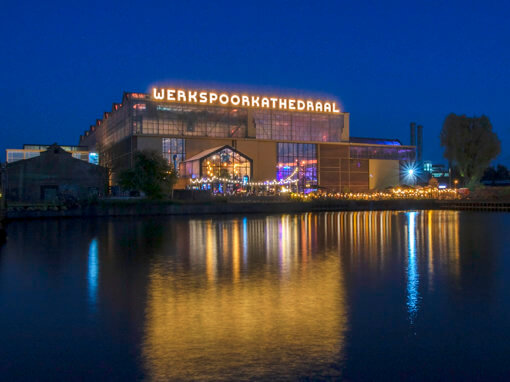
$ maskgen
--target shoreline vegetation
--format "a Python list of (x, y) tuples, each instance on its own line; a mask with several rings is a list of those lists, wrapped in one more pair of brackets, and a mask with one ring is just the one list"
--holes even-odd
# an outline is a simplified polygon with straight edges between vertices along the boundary
[(510, 211), (510, 189), (497, 192), (474, 194), (467, 198), (427, 198), (359, 199), (336, 198), (332, 197), (298, 198), (290, 195), (257, 197), (249, 198), (241, 196), (211, 196), (198, 193), (187, 199), (161, 200), (153, 200), (142, 198), (108, 198), (70, 204), (28, 204), (10, 203), (7, 209), (7, 220), (47, 218), (86, 217), (141, 216), (172, 215), (250, 214), (296, 213), (305, 212), (350, 211), (393, 210), (454, 209), (471, 209), (501, 211)]

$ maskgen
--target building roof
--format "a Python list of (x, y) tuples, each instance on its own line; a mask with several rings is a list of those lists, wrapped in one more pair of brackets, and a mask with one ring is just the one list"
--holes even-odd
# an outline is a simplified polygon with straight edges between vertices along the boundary
[(350, 143), (371, 144), (400, 146), (403, 144), (397, 139), (373, 138), (351, 137), (350, 137), (349, 141)]
[(218, 146), (201, 152), (182, 162), (187, 162), (197, 160), (207, 156), (226, 147), (232, 148), (230, 146), (226, 145), (222, 146)]
[(42, 160), (45, 160), (50, 157), (54, 157), (58, 155), (65, 158), (73, 161), (77, 161), (85, 163), (88, 165), (90, 164), (73, 157), (71, 152), (69, 152), (63, 149), (58, 144), (54, 143), (54, 144), (48, 146), (48, 147), (45, 151), (41, 151), (40, 155), (25, 159), (21, 159), (16, 161), (8, 162), (7, 165), (9, 167), (21, 166), (29, 162), (38, 162)]
[[(53, 146), (50, 144), (23, 144), (23, 149), (26, 150), (39, 150), (43, 151), (47, 150), (50, 146)], [(88, 151), (88, 147), (87, 146), (65, 145), (57, 145), (63, 148), (67, 151)], [(52, 144), (55, 145), (56, 143)]]
[(215, 153), (227, 148), (228, 149), (248, 159), (250, 159), (249, 157), (230, 146), (228, 145), (224, 145), (222, 146), (218, 146), (201, 152), (182, 162), (188, 162), (202, 159), (203, 158)]

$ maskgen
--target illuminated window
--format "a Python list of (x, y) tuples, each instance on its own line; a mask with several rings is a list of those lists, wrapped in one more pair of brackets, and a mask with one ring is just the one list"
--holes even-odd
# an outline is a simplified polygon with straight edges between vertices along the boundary
[(88, 158), (89, 163), (97, 165), (99, 164), (99, 154), (94, 152), (90, 152), (92, 153), (89, 153)]
[(8, 151), (7, 154), (7, 162), (9, 162), (9, 163), (24, 159), (24, 152), (16, 151)]
[(298, 182), (298, 187), (300, 191), (305, 191), (315, 189), (317, 188), (317, 150), (315, 144), (283, 143), (278, 143), (277, 164), (277, 180), (282, 180), (287, 178), (293, 174), (297, 170), (295, 177), (300, 180)]
[(415, 149), (411, 148), (406, 148), (398, 146), (389, 147), (379, 146), (358, 146), (350, 145), (350, 154), (351, 158), (360, 159), (385, 159), (407, 161), (411, 161), (415, 159)]
[(228, 146), (223, 146), (204, 151), (185, 161), (183, 165), (185, 177), (195, 178), (204, 177), (209, 178), (216, 177), (242, 181), (246, 177), (251, 178), (252, 162), (250, 158)]
[(162, 138), (162, 149), (163, 157), (166, 158), (169, 163), (178, 171), (180, 162), (182, 162), (185, 158), (185, 140), (178, 138)]
[(39, 156), (40, 156), (40, 152), (27, 151), (26, 153), (25, 151), (25, 159), (28, 159), (33, 158)]

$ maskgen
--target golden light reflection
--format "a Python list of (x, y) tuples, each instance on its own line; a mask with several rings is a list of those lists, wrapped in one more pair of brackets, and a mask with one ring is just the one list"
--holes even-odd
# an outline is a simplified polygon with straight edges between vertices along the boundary
[[(337, 233), (336, 237), (344, 251), (344, 255), (352, 266), (369, 267), (373, 269), (383, 270), (387, 261), (399, 261), (399, 256), (403, 256), (408, 253), (409, 243), (407, 239), (409, 232), (402, 228), (407, 226), (407, 215), (401, 211), (357, 211), (349, 212), (325, 213), (326, 219), (323, 223), (328, 227), (333, 227)], [(427, 263), (427, 277), (432, 284), (433, 275), (440, 268), (447, 268), (449, 272), (459, 273), (459, 211), (416, 211), (415, 237), (416, 251), (416, 256)], [(331, 233), (324, 233), (322, 240), (331, 238)], [(323, 228), (316, 231), (323, 232)]]
[[(364, 211), (360, 212), (335, 212), (256, 217), (205, 219), (190, 219), (188, 232), (189, 260), (183, 268), (166, 267), (163, 259), (152, 262), (149, 280), (143, 354), (149, 378), (160, 380), (225, 380), (277, 378), (292, 375), (306, 375), (308, 366), (313, 365), (322, 370), (341, 361), (344, 356), (344, 340), (348, 324), (345, 274), (363, 274), (368, 290), (381, 291), (389, 285), (403, 288), (401, 302), (414, 322), (420, 319), (421, 305), (438, 274), (451, 272), (459, 279), (459, 213), (455, 211)], [(393, 284), (401, 276), (405, 283)]]
[[(154, 263), (150, 274), (143, 353), (149, 378), (160, 380), (206, 380), (256, 378), (266, 378), (291, 371), (297, 373), (306, 373), (309, 365), (320, 365), (325, 369), (342, 357), (347, 320), (342, 265), (338, 253), (313, 255), (314, 250), (300, 250), (318, 246), (309, 242), (309, 235), (303, 228), (317, 230), (317, 224), (310, 228), (310, 214), (277, 216), (258, 219), (236, 219), (218, 222), (212, 220), (190, 221), (190, 247), (200, 252), (193, 255), (192, 272), (188, 271), (185, 276)], [(231, 244), (227, 256), (218, 241), (218, 237)], [(250, 241), (246, 258), (239, 256), (245, 249), (246, 231)], [(204, 277), (208, 282), (200, 282)]]

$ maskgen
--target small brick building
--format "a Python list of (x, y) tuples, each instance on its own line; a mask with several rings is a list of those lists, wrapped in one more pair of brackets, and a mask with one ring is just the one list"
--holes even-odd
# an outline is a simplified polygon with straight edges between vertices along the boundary
[(103, 195), (107, 189), (108, 173), (106, 168), (74, 158), (71, 153), (66, 151), (56, 144), (53, 145), (36, 157), (7, 164), (6, 173), (6, 195), (8, 201), (15, 202), (37, 203), (42, 202), (54, 202), (71, 198), (84, 199), (97, 195)]

